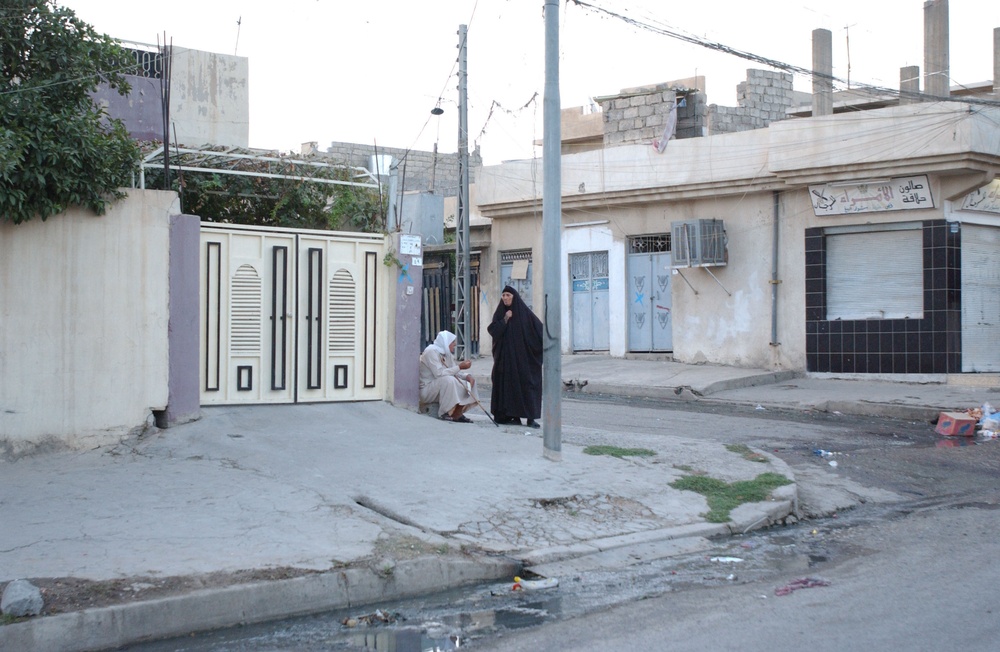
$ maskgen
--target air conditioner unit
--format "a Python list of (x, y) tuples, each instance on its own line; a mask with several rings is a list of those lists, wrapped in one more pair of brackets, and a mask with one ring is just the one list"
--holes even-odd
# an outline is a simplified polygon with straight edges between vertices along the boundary
[(726, 266), (728, 257), (727, 242), (723, 219), (699, 219), (689, 221), (671, 222), (671, 264), (672, 268)]

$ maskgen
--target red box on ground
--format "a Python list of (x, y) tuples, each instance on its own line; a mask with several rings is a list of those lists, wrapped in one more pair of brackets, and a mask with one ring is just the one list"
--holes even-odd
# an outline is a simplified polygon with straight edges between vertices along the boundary
[(940, 412), (936, 428), (936, 432), (941, 435), (948, 436), (973, 436), (975, 433), (976, 419), (966, 413), (958, 412)]

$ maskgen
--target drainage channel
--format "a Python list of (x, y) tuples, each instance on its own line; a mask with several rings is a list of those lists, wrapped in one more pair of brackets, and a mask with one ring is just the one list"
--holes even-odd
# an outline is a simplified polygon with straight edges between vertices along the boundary
[[(190, 651), (197, 652), (303, 650), (395, 650), (399, 652), (427, 652), (458, 649), (475, 640), (493, 638), (506, 632), (569, 618), (671, 592), (703, 588), (722, 588), (739, 584), (761, 583), (762, 595), (770, 595), (790, 576), (820, 576), (825, 567), (868, 552), (838, 538), (837, 530), (852, 527), (848, 520), (827, 519), (770, 529), (712, 542), (706, 550), (641, 563), (594, 570), (560, 578), (556, 588), (533, 591), (513, 591), (513, 581), (472, 586), (411, 599), (199, 634), (177, 639), (127, 648), (142, 652)], [(858, 523), (880, 516), (874, 513), (857, 519)]]

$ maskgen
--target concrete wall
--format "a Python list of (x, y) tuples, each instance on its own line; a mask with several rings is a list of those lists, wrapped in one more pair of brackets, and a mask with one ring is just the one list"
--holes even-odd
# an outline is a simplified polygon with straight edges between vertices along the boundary
[[(249, 65), (248, 58), (174, 47), (172, 61), (170, 103), (171, 142), (193, 147), (207, 144), (249, 147)], [(104, 87), (95, 94), (95, 99), (106, 107), (110, 116), (124, 121), (133, 137), (142, 140), (163, 141), (163, 126), (160, 77), (163, 65), (157, 58), (147, 56), (145, 75), (129, 75), (128, 80), (132, 87), (130, 94), (124, 97)]]
[(16, 456), (43, 447), (87, 447), (111, 443), (152, 421), (151, 411), (165, 409), (168, 401), (168, 280), (170, 217), (180, 212), (176, 194), (158, 191), (131, 191), (129, 197), (112, 205), (106, 215), (99, 217), (80, 209), (16, 226), (0, 221), (0, 453)]
[[(604, 124), (603, 139), (604, 146), (612, 146), (636, 143), (651, 144), (653, 140), (662, 136), (671, 110), (677, 103), (677, 119), (675, 134), (676, 139), (703, 137), (708, 112), (705, 94), (673, 81), (649, 87), (643, 87), (623, 90), (618, 96), (597, 98), (602, 110)], [(688, 81), (705, 81), (701, 76)]]
[(752, 69), (747, 69), (747, 81), (740, 83), (737, 88), (737, 107), (725, 107), (712, 104), (708, 107), (709, 133), (714, 134), (730, 133), (763, 128), (774, 122), (787, 119), (786, 109), (793, 107), (792, 74)]
[[(377, 152), (379, 156), (392, 156), (392, 165), (398, 165), (399, 182), (404, 191), (428, 191), (445, 196), (456, 196), (459, 184), (458, 173), (458, 159), (456, 153), (431, 152), (387, 147), (378, 147)], [(373, 145), (339, 142), (333, 142), (324, 154), (335, 163), (371, 169), (371, 157), (376, 154), (376, 149)], [(469, 154), (469, 169), (470, 183), (474, 183), (476, 169), (482, 165), (482, 159), (477, 149)]]

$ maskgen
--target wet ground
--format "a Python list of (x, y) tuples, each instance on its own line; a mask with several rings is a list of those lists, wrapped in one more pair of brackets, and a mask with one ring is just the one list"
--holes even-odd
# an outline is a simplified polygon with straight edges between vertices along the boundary
[[(639, 401), (590, 400), (564, 402), (564, 441), (580, 444), (609, 443), (634, 447), (671, 432), (745, 444), (773, 453), (804, 473), (817, 471), (898, 493), (901, 502), (860, 502), (848, 510), (713, 542), (709, 549), (650, 562), (560, 578), (556, 588), (539, 591), (513, 591), (511, 582), (477, 586), (412, 600), (209, 633), (128, 648), (145, 652), (179, 651), (392, 650), (400, 652), (460, 649), (494, 640), (516, 630), (564, 620), (675, 592), (752, 585), (764, 597), (824, 583), (824, 572), (846, 562), (874, 554), (887, 545), (882, 536), (885, 525), (927, 510), (1000, 509), (1000, 491), (995, 483), (1000, 471), (1000, 441), (940, 437), (927, 422), (814, 413), (788, 412), (716, 405)], [(584, 425), (602, 419), (623, 423), (622, 435), (614, 442), (596, 441)], [(789, 586), (789, 576), (808, 581), (803, 586)]]
[(692, 588), (727, 587), (773, 580), (769, 591), (781, 591), (789, 573), (821, 581), (824, 569), (871, 551), (841, 539), (838, 533), (861, 524), (907, 513), (897, 505), (893, 510), (873, 507), (860, 509), (850, 515), (796, 524), (715, 542), (710, 550), (636, 565), (560, 578), (557, 588), (534, 591), (514, 591), (512, 582), (481, 585), (406, 601), (226, 630), (128, 648), (144, 652), (188, 651), (199, 652), (301, 650), (394, 650), (398, 652), (424, 652), (460, 649), (523, 628), (576, 617), (615, 606)]

